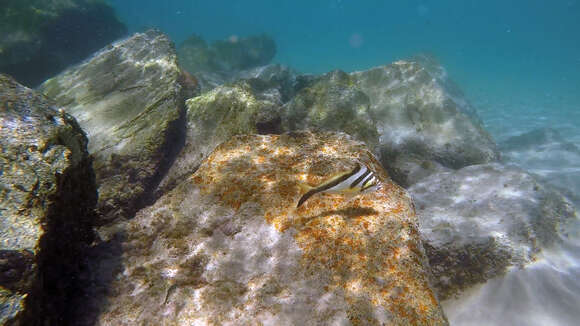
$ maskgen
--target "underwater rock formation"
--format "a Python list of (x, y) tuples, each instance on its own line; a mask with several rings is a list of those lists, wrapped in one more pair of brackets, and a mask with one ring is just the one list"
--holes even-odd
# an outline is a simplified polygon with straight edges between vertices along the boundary
[(101, 224), (122, 218), (131, 217), (144, 203), (182, 146), (185, 126), (182, 87), (179, 82), (182, 78), (172, 42), (162, 33), (153, 30), (145, 33), (140, 33), (107, 47), (82, 64), (66, 71), (42, 84), (40, 89), (48, 96), (54, 98), (65, 111), (76, 117), (89, 139), (89, 152), (93, 158), (99, 192), (98, 210)]
[(499, 143), (499, 146), (502, 153), (502, 161), (512, 164), (516, 164), (537, 176), (541, 180), (557, 188), (580, 207), (580, 170), (577, 163), (580, 162), (580, 148), (572, 142), (561, 135), (559, 131), (551, 128), (539, 128), (519, 135), (511, 137)]
[(291, 101), (284, 106), (283, 115), (283, 126), (287, 131), (306, 129), (328, 131), (340, 131), (345, 132), (364, 142), (374, 151), (378, 143), (379, 135), (370, 111), (370, 102), (368, 96), (355, 85), (356, 81), (346, 73), (337, 70), (327, 74), (308, 87), (301, 89)]
[(280, 133), (280, 119), (277, 99), (259, 99), (252, 87), (246, 82), (239, 82), (230, 86), (220, 86), (206, 93), (186, 101), (187, 112), (186, 116), (187, 126), (185, 144), (171, 168), (160, 184), (158, 192), (163, 193), (182, 180), (183, 176), (193, 173), (204, 159), (214, 150), (216, 146), (235, 135), (243, 134), (268, 133)]
[(248, 74), (255, 74), (254, 69), (263, 66), (272, 66), (266, 70), (279, 70), (278, 75), (282, 76), (290, 70), (286, 67), (278, 65), (268, 65), (276, 53), (276, 46), (274, 41), (266, 35), (252, 36), (244, 38), (233, 37), (227, 40), (216, 41), (208, 45), (206, 41), (199, 36), (194, 34), (180, 44), (177, 50), (180, 64), (184, 69), (197, 77), (200, 82), (202, 92), (208, 91), (218, 86), (244, 78), (248, 78)]
[[(183, 178), (182, 182), (151, 206), (140, 211), (134, 219), (127, 222), (121, 267), (109, 292), (104, 309), (98, 316), (97, 325), (162, 324), (198, 324), (245, 325), (266, 323), (280, 325), (446, 325), (447, 321), (428, 283), (427, 267), (410, 198), (406, 192), (387, 178), (379, 163), (363, 144), (342, 133), (291, 133), (279, 135), (253, 135), (237, 136), (217, 147), (193, 175)], [(296, 209), (301, 194), (299, 183), (319, 184), (337, 171), (352, 170), (356, 159), (372, 168), (382, 183), (382, 189), (348, 199), (340, 195), (318, 194)], [(111, 270), (105, 264), (103, 270)]]
[(457, 171), (437, 173), (421, 180), (408, 189), (414, 199), (421, 226), (420, 231), (435, 279), (434, 285), (440, 298), (448, 298), (466, 288), (503, 274), (511, 266), (523, 267), (534, 260), (542, 249), (547, 248), (565, 237), (565, 226), (576, 218), (576, 213), (572, 204), (559, 193), (538, 182), (529, 174), (522, 170), (495, 163), (465, 167)]
[(0, 9), (0, 72), (7, 73), (20, 82), (29, 86), (36, 86), (66, 67), (80, 61), (107, 44), (122, 36), (126, 33), (126, 27), (118, 21), (112, 9), (105, 1), (95, 0), (3, 0)]
[(202, 71), (217, 72), (238, 71), (268, 64), (276, 54), (276, 45), (273, 39), (266, 35), (259, 35), (242, 38), (235, 37), (225, 40), (221, 40), (213, 42), (209, 45), (199, 35), (192, 35), (178, 46), (178, 53), (180, 62), (185, 69), (191, 73), (196, 73)]
[(394, 181), (395, 179), (398, 184), (406, 189), (418, 182), (420, 180), (433, 174), (452, 171), (452, 169), (446, 167), (435, 161), (424, 159), (415, 154), (399, 154), (394, 161), (388, 163), (389, 174)]
[(390, 65), (373, 68), (369, 70), (350, 74), (356, 86), (369, 97), (371, 114), (376, 121), (380, 140), (381, 159), (386, 167), (399, 155), (404, 153), (417, 155), (424, 159), (433, 160), (447, 167), (455, 169), (470, 165), (497, 161), (499, 157), (496, 146), (491, 137), (469, 111), (461, 105), (466, 103), (449, 94), (441, 82), (418, 63), (407, 61), (399, 61)]
[(87, 149), (87, 139), (77, 123), (70, 115), (58, 110), (42, 95), (17, 83), (8, 76), (0, 74), (0, 325), (50, 325), (67, 324), (64, 318), (70, 299), (78, 294), (75, 282), (79, 267), (79, 256), (92, 240), (92, 212), (96, 203), (96, 186)]

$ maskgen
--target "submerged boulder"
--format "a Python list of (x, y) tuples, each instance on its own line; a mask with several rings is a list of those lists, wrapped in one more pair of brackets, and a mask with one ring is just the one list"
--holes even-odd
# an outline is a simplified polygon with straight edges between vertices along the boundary
[(81, 126), (87, 133), (89, 140), (89, 152), (93, 158), (99, 191), (98, 210), (101, 224), (121, 218), (131, 217), (144, 203), (183, 144), (184, 127), (184, 110), (181, 81), (183, 76), (177, 65), (177, 59), (173, 45), (167, 36), (157, 31), (152, 30), (145, 33), (139, 33), (102, 50), (82, 64), (66, 71), (41, 85), (41, 90), (47, 95), (55, 99), (64, 110), (77, 118)]
[(539, 128), (511, 137), (499, 143), (500, 149), (502, 152), (502, 160), (507, 163), (515, 164), (534, 174), (543, 181), (555, 187), (576, 203), (577, 207), (580, 207), (580, 170), (577, 163), (580, 162), (580, 147), (563, 136), (558, 130), (550, 128)]
[(107, 44), (122, 36), (126, 33), (126, 28), (117, 18), (112, 9), (105, 1), (95, 0), (71, 0), (67, 1), (55, 0), (3, 0), (0, 10), (0, 71), (11, 75), (20, 82), (30, 86), (35, 86), (71, 64), (77, 63)]
[(180, 61), (184, 68), (191, 73), (195, 73), (204, 71), (211, 72), (225, 72), (238, 71), (268, 64), (276, 54), (276, 45), (273, 39), (266, 35), (258, 35), (240, 38), (234, 36), (226, 40), (215, 41), (208, 45), (204, 39), (199, 36), (194, 34), (180, 44), (178, 50)]
[(503, 274), (510, 266), (523, 267), (534, 260), (542, 249), (548, 248), (558, 242), (566, 233), (566, 225), (576, 219), (576, 212), (572, 204), (557, 192), (538, 182), (529, 174), (519, 169), (495, 163), (490, 164), (470, 166), (456, 171), (436, 173), (419, 181), (408, 189), (414, 199), (420, 221), (420, 231), (435, 279), (434, 285), (440, 298), (448, 298), (469, 287)]
[[(104, 309), (97, 318), (97, 325), (150, 324), (211, 324), (234, 325), (264, 324), (291, 325), (446, 325), (447, 321), (429, 285), (426, 262), (417, 230), (416, 220), (408, 193), (387, 178), (379, 163), (362, 143), (354, 141), (345, 134), (290, 133), (266, 136), (253, 135), (237, 136), (217, 147), (194, 174), (183, 178), (181, 183), (151, 206), (140, 211), (127, 225), (120, 268), (107, 296)], [(301, 192), (299, 183), (318, 184), (336, 172), (352, 169), (356, 159), (376, 170), (382, 185), (380, 190), (348, 199), (339, 195), (316, 195), (296, 209)], [(104, 264), (100, 268), (106, 272), (112, 268)]]
[(69, 302), (77, 293), (76, 276), (78, 272), (81, 253), (92, 240), (92, 211), (96, 202), (96, 188), (87, 149), (87, 139), (75, 120), (70, 115), (58, 110), (42, 95), (17, 83), (8, 76), (0, 74), (0, 325), (50, 325), (67, 324), (67, 311)]
[(370, 111), (370, 102), (368, 96), (357, 87), (353, 78), (344, 72), (336, 70), (325, 75), (313, 84), (300, 90), (294, 98), (284, 106), (283, 115), (283, 127), (289, 131), (306, 129), (328, 131), (342, 131), (366, 143), (373, 151), (378, 143), (378, 135), (375, 123)]
[(182, 180), (184, 176), (193, 173), (201, 163), (218, 145), (235, 135), (261, 133), (280, 133), (280, 116), (277, 102), (259, 98), (249, 84), (245, 82), (240, 82), (229, 86), (220, 86), (208, 92), (187, 101), (186, 105), (187, 109), (186, 119), (187, 127), (185, 145), (159, 186), (158, 192), (163, 193)]
[[(265, 35), (252, 36), (245, 38), (231, 37), (226, 40), (216, 41), (208, 45), (206, 41), (198, 35), (194, 34), (180, 44), (177, 50), (180, 64), (184, 69), (198, 78), (203, 93), (223, 84), (245, 78), (255, 78), (264, 79), (259, 76), (261, 70), (270, 71), (266, 75), (274, 76), (272, 72), (282, 78), (287, 78), (289, 68), (278, 65), (269, 65), (276, 52), (275, 42), (269, 37)], [(285, 83), (283, 80), (280, 84)]]
[(456, 92), (450, 93), (439, 79), (418, 63), (411, 61), (399, 61), (390, 65), (378, 67), (365, 71), (352, 73), (351, 78), (355, 81), (354, 85), (367, 95), (370, 101), (370, 111), (377, 124), (382, 161), (386, 167), (400, 154), (413, 154), (422, 158), (435, 161), (447, 167), (457, 169), (468, 165), (492, 162), (498, 160), (499, 156), (494, 142), (470, 110), (465, 101), (460, 101)]

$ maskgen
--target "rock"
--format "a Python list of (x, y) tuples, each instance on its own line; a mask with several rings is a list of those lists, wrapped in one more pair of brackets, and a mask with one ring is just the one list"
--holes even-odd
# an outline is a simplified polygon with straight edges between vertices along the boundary
[(151, 193), (183, 144), (185, 111), (183, 103), (182, 87), (179, 82), (183, 77), (177, 65), (177, 58), (172, 44), (168, 37), (157, 31), (152, 30), (145, 33), (139, 33), (102, 50), (82, 64), (66, 71), (42, 84), (41, 89), (45, 94), (55, 99), (64, 110), (77, 118), (81, 126), (87, 133), (89, 140), (89, 152), (93, 158), (99, 192), (98, 210), (100, 217), (99, 223), (104, 224), (123, 218), (129, 218), (146, 203)]
[(237, 71), (227, 72), (213, 72), (203, 71), (195, 72), (196, 77), (200, 83), (201, 92), (204, 93), (224, 84), (233, 83), (244, 80), (252, 85), (256, 93), (263, 93), (270, 96), (275, 96), (278, 102), (285, 103), (289, 101), (299, 90), (307, 85), (312, 76), (305, 75), (299, 75), (288, 67), (283, 65), (275, 64), (271, 64), (263, 66)]
[(11, 75), (20, 82), (30, 86), (35, 86), (70, 65), (78, 62), (85, 58), (95, 51), (125, 34), (127, 29), (116, 17), (111, 7), (104, 1), (95, 1), (73, 0), (68, 1), (52, 0), (3, 0), (0, 15), (0, 71)]
[(258, 99), (250, 85), (244, 81), (230, 86), (220, 86), (208, 92), (187, 101), (187, 131), (185, 145), (159, 186), (157, 193), (161, 194), (172, 188), (186, 176), (194, 172), (205, 158), (214, 150), (216, 146), (235, 135), (261, 133), (280, 133), (280, 118), (278, 105), (268, 100)]
[(523, 267), (534, 260), (542, 249), (547, 248), (558, 242), (561, 237), (565, 235), (564, 226), (576, 218), (576, 213), (571, 203), (554, 190), (539, 183), (529, 174), (519, 169), (494, 163), (466, 167), (457, 171), (434, 174), (421, 180), (408, 189), (415, 201), (420, 222), (421, 233), (432, 270), (435, 275), (435, 287), (440, 299), (448, 298), (469, 287), (503, 274), (511, 266)]
[(371, 114), (369, 98), (355, 86), (356, 81), (346, 73), (337, 70), (325, 75), (312, 85), (303, 89), (288, 103), (284, 107), (282, 121), (284, 128), (289, 131), (307, 129), (329, 131), (340, 131), (345, 132), (366, 143), (370, 148), (374, 149), (378, 143), (378, 135), (374, 120)]
[(523, 168), (537, 176), (541, 180), (555, 187), (573, 201), (580, 208), (580, 170), (577, 163), (580, 162), (580, 148), (575, 144), (569, 141), (556, 130), (551, 128), (542, 128), (540, 129), (535, 129), (517, 136), (510, 137), (499, 144), (503, 161), (510, 164), (515, 164)]
[(519, 134), (521, 135), (511, 137), (505, 140), (500, 143), (500, 151), (505, 152), (520, 150), (528, 150), (532, 149), (538, 151), (543, 151), (551, 147), (576, 153), (580, 153), (580, 149), (572, 143), (566, 141), (562, 135), (556, 130), (552, 128), (542, 128), (538, 129), (535, 129), (525, 133)]
[(358, 88), (367, 95), (370, 101), (370, 113), (377, 123), (381, 155), (381, 159), (386, 167), (400, 154), (412, 154), (427, 160), (435, 161), (447, 167), (456, 169), (469, 165), (496, 161), (499, 157), (495, 144), (489, 135), (477, 121), (472, 118), (470, 113), (462, 105), (466, 102), (460, 102), (446, 90), (443, 83), (416, 62), (399, 61), (387, 66), (378, 67), (365, 71), (352, 73), (353, 86)]
[(77, 288), (75, 276), (78, 272), (80, 256), (92, 238), (91, 226), (92, 214), (96, 201), (96, 188), (87, 149), (87, 139), (75, 120), (67, 114), (58, 110), (43, 96), (17, 83), (8, 76), (0, 74), (0, 325), (48, 325), (67, 324), (66, 313), (70, 299), (76, 295)]
[(298, 85), (296, 72), (285, 66), (277, 64), (269, 64), (275, 54), (275, 42), (268, 37), (263, 35), (239, 39), (235, 38), (222, 41), (217, 41), (209, 45), (199, 36), (194, 34), (178, 46), (178, 53), (180, 64), (184, 69), (196, 77), (199, 81), (202, 92), (207, 92), (219, 86), (229, 83), (234, 83), (242, 79), (246, 80), (255, 86), (257, 94), (263, 91), (275, 92), (281, 102), (287, 102), (295, 93)]
[[(429, 286), (424, 256), (410, 199), (406, 192), (388, 179), (377, 161), (362, 143), (354, 141), (345, 134), (292, 133), (281, 135), (260, 136), (256, 135), (236, 136), (216, 149), (193, 175), (183, 178), (181, 183), (151, 206), (140, 211), (134, 219), (127, 222), (121, 267), (110, 289), (104, 309), (97, 319), (97, 325), (147, 324), (192, 324), (248, 325), (255, 324), (290, 325), (446, 325), (447, 321)], [(317, 195), (297, 209), (296, 204), (300, 196), (299, 182), (319, 183), (336, 171), (352, 169), (355, 158), (376, 169), (382, 184), (381, 190), (357, 196), (349, 200), (339, 195)]]
[(276, 53), (276, 45), (274, 40), (268, 36), (263, 34), (241, 38), (230, 38), (227, 40), (221, 40), (213, 42), (211, 46), (214, 50), (216, 64), (223, 70), (241, 70), (261, 66), (267, 64), (272, 60)]
[(243, 79), (250, 83), (258, 93), (265, 94), (261, 97), (269, 97), (270, 101), (275, 102), (274, 98), (275, 96), (280, 104), (287, 102), (295, 96), (296, 92), (300, 90), (303, 86), (301, 82), (304, 77), (299, 75), (293, 70), (286, 66), (278, 64), (271, 64), (250, 69), (243, 70), (236, 74), (235, 79)]
[(433, 174), (445, 172), (450, 172), (453, 170), (443, 166), (437, 162), (420, 158), (415, 155), (409, 154), (402, 154), (397, 156), (395, 160), (391, 164), (391, 161), (386, 168), (389, 174), (393, 180), (406, 189), (419, 181)]
[(439, 84), (444, 88), (446, 95), (450, 97), (455, 104), (460, 108), (462, 112), (466, 114), (476, 123), (482, 125), (483, 123), (474, 106), (472, 106), (461, 89), (450, 77), (445, 69), (433, 54), (425, 53), (421, 53), (411, 57), (409, 61), (417, 63), (436, 79)]
[(241, 38), (236, 37), (225, 40), (216, 41), (209, 45), (199, 36), (194, 34), (180, 44), (178, 51), (181, 65), (188, 71), (193, 74), (203, 71), (212, 72), (225, 72), (238, 71), (268, 64), (276, 54), (276, 45), (273, 39), (266, 35), (260, 35)]

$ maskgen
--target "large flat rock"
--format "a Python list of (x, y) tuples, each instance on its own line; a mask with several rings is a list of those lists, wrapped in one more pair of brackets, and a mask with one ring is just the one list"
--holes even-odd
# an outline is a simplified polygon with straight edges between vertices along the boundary
[(116, 43), (98, 52), (89, 60), (60, 74), (44, 83), (40, 88), (45, 94), (55, 99), (64, 110), (75, 117), (89, 138), (89, 152), (93, 158), (99, 191), (98, 210), (100, 214), (100, 224), (125, 217), (131, 217), (137, 209), (143, 206), (148, 194), (157, 183), (164, 170), (182, 144), (184, 106), (179, 80), (181, 75), (173, 45), (167, 36), (157, 31), (150, 31), (146, 33), (139, 33), (125, 40)]
[[(203, 324), (236, 325), (265, 324), (282, 325), (446, 325), (447, 321), (429, 285), (426, 260), (418, 234), (416, 217), (408, 193), (387, 178), (379, 163), (364, 145), (341, 133), (292, 133), (266, 136), (253, 135), (237, 136), (217, 147), (194, 174), (184, 177), (180, 184), (127, 223), (125, 238), (121, 237), (123, 252), (116, 276), (107, 293), (106, 304), (97, 318), (97, 325), (162, 324), (189, 325)], [(356, 161), (362, 162), (375, 170), (381, 182), (380, 190), (349, 198), (340, 195), (318, 194), (299, 208), (295, 208), (301, 195), (299, 183), (319, 184), (335, 173), (352, 169)], [(110, 265), (103, 263), (95, 273), (112, 270)]]
[(550, 187), (545, 185), (523, 170), (496, 163), (465, 167), (459, 170), (435, 173), (419, 181), (409, 188), (416, 205), (421, 227), (421, 233), (435, 278), (434, 285), (441, 298), (448, 298), (472, 286), (503, 275), (511, 267), (524, 268), (535, 260), (543, 250), (558, 245), (568, 232), (568, 225), (577, 219), (573, 204)]

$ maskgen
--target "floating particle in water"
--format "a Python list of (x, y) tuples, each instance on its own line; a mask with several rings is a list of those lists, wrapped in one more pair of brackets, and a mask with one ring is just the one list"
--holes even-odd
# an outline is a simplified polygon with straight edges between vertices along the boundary
[(352, 33), (349, 39), (349, 43), (352, 48), (359, 48), (363, 45), (364, 41), (363, 37), (360, 34), (356, 33)]
[(231, 35), (230, 37), (229, 35), (228, 41), (231, 43), (237, 43), (239, 41), (239, 37), (236, 35)]
[(421, 17), (425, 17), (429, 15), (429, 8), (425, 5), (421, 5), (417, 6), (417, 14)]

